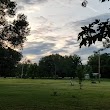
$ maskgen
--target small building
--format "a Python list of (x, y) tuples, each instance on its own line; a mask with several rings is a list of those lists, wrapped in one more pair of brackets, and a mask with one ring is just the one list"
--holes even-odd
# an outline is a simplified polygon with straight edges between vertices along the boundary
[(89, 74), (85, 74), (84, 77), (86, 79), (90, 79), (90, 78)]
[(98, 73), (92, 73), (93, 76), (96, 77), (100, 74)]

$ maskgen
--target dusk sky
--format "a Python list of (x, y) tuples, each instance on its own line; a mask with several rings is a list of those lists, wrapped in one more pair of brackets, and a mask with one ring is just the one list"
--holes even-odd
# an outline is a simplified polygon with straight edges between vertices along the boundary
[(41, 57), (52, 54), (56, 54), (57, 53), (61, 55), (72, 55), (76, 54), (80, 56), (84, 64), (85, 63), (87, 62), (88, 56), (92, 55), (94, 50), (97, 50), (102, 47), (102, 43), (97, 43), (88, 48), (88, 47), (79, 48), (79, 43), (77, 40), (78, 33), (81, 31), (80, 27), (88, 24), (95, 20), (93, 19), (99, 18), (103, 20), (109, 17), (110, 17), (109, 12), (110, 2), (108, 2), (100, 3), (99, 0), (88, 0), (88, 4), (86, 8), (82, 7), (80, 3), (84, 0), (14, 0), (18, 3), (17, 7), (18, 9), (17, 13), (23, 13), (27, 16), (31, 29), (30, 35), (27, 38), (27, 40), (24, 45), (23, 53), (24, 57), (33, 61), (34, 62), (38, 62)]

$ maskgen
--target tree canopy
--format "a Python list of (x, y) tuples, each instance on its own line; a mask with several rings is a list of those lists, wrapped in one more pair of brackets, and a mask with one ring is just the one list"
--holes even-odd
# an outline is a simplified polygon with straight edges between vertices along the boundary
[[(81, 27), (82, 31), (78, 34), (78, 40), (80, 40), (80, 48), (84, 45), (85, 46), (89, 46), (93, 44), (94, 43), (95, 45), (96, 41), (103, 41), (104, 39), (105, 43), (107, 40), (107, 43), (109, 39), (110, 41), (110, 19), (108, 18), (107, 20), (102, 22), (102, 21), (99, 20), (101, 19), (96, 19), (95, 21), (91, 23), (86, 26)], [(110, 0), (98, 0), (102, 2), (108, 1)], [(87, 3), (87, 1), (85, 0), (84, 3)], [(83, 4), (82, 5), (83, 7)], [(85, 5), (84, 6), (85, 8)]]
[(82, 33), (81, 31), (78, 35), (78, 40), (81, 40), (80, 44), (80, 48), (83, 44), (85, 46), (89, 46), (94, 43), (95, 45), (96, 41), (102, 41), (103, 39), (106, 40), (110, 39), (110, 22), (108, 18), (105, 22), (101, 22), (100, 20), (96, 19), (95, 22), (92, 23), (87, 26), (81, 27), (82, 29)]
[(0, 45), (4, 47), (9, 47), (13, 48), (18, 47), (22, 47), (25, 40), (26, 40), (26, 37), (29, 33), (29, 29), (28, 27), (29, 23), (25, 20), (27, 19), (25, 15), (23, 14), (19, 14), (17, 15), (17, 19), (15, 19), (11, 22), (9, 21), (10, 17), (11, 17), (11, 18), (15, 16), (16, 10), (16, 3), (9, 0), (1, 0), (0, 3)]
[[(28, 26), (29, 26), (29, 24), (27, 20), (27, 18), (24, 14), (20, 14), (16, 15), (16, 8), (17, 10), (16, 5), (17, 5), (16, 2), (14, 2), (10, 0), (0, 0), (0, 71), (1, 75), (5, 70), (5, 73), (10, 71), (7, 70), (10, 70), (11, 71), (21, 59), (22, 56), (21, 53), (17, 52), (15, 49), (17, 48), (22, 49), (23, 47), (23, 43), (25, 42), (26, 38), (26, 37), (29, 33), (30, 30)], [(9, 20), (12, 18), (13, 18), (13, 20)]]
[(81, 59), (78, 55), (68, 56), (62, 56), (58, 54), (53, 55), (55, 54), (47, 56), (46, 56), (42, 58), (39, 62), (39, 68), (41, 72), (39, 73), (42, 73), (41, 76), (52, 77), (57, 75), (58, 76), (63, 78), (64, 77), (69, 77), (74, 78), (76, 75), (76, 70), (78, 65), (81, 65)]

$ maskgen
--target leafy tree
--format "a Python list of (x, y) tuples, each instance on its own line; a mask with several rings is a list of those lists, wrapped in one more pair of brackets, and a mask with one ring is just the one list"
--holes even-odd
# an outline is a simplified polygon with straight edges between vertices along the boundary
[(94, 43), (94, 45), (96, 41), (102, 41), (104, 39), (105, 40), (109, 40), (110, 38), (110, 21), (108, 20), (104, 22), (100, 22), (100, 20), (96, 19), (95, 22), (94, 22), (90, 24), (88, 25), (90, 26), (87, 26), (81, 27), (83, 31), (78, 34), (78, 40), (81, 40), (80, 44), (80, 48), (83, 44), (85, 46), (89, 46)]
[(82, 65), (80, 65), (77, 67), (76, 74), (77, 72), (77, 76), (79, 80), (80, 89), (82, 89), (82, 83), (84, 76), (84, 69)]
[[(29, 29), (28, 27), (29, 23), (26, 21), (27, 19), (25, 15), (23, 14), (19, 14), (17, 15), (17, 19), (13, 19), (12, 23), (9, 19), (15, 16), (16, 10), (16, 5), (18, 5), (14, 2), (9, 0), (0, 0), (0, 52), (1, 50), (0, 54), (1, 58), (0, 59), (0, 66), (8, 69), (9, 71), (6, 72), (8, 72), (13, 69), (16, 65), (21, 59), (22, 54), (18, 52), (14, 49), (18, 48), (21, 49), (23, 48), (23, 43), (25, 42), (26, 38), (26, 37), (29, 33)], [(1, 68), (0, 67), (0, 72), (1, 70), (3, 74), (3, 71), (6, 71), (5, 69)], [(11, 66), (10, 64), (11, 61)], [(7, 65), (6, 63), (7, 61)]]
[(33, 79), (38, 76), (38, 67), (36, 63), (32, 64), (32, 62), (29, 67), (27, 76), (32, 78)]
[(53, 60), (49, 57), (51, 56), (45, 56), (47, 57), (43, 57), (39, 62), (39, 67), (40, 77), (45, 77), (43, 76), (48, 77), (52, 77), (52, 74), (54, 70), (54, 65)]
[(8, 76), (12, 77), (10, 76), (14, 76), (17, 63), (18, 63), (18, 60), (19, 62), (22, 56), (21, 53), (18, 52), (8, 47), (6, 50), (4, 47), (0, 47), (0, 76), (4, 77), (3, 76), (5, 77)]
[[(100, 65), (101, 69), (100, 67), (101, 77), (104, 78), (110, 78), (110, 73), (109, 75), (110, 71), (110, 65), (109, 67), (110, 63), (110, 58), (109, 54), (105, 53), (106, 54), (101, 54), (100, 57), (101, 61), (100, 59)], [(90, 65), (91, 66), (94, 73), (98, 73), (98, 56), (99, 58), (98, 54), (94, 54), (94, 55), (89, 56), (88, 61), (88, 65)]]
[(30, 60), (26, 60), (26, 58), (24, 61), (17, 64), (16, 73), (16, 77), (23, 78), (28, 78), (29, 77), (28, 74), (31, 63)]
[(67, 78), (68, 77), (75, 78), (76, 76), (76, 72), (77, 66), (81, 64), (81, 58), (77, 55), (70, 56), (72, 55), (68, 56), (64, 56), (64, 64), (63, 62), (64, 66), (64, 69), (66, 73)]
[(57, 74), (58, 76), (59, 70), (61, 73), (61, 67), (60, 69), (61, 65), (60, 66), (61, 62), (60, 62), (62, 57), (63, 56), (61, 56), (57, 54), (53, 55), (51, 55), (43, 57), (39, 62), (39, 68), (40, 72), (42, 75), (41, 76), (51, 77), (55, 76), (55, 78)]
[[(94, 43), (95, 45), (96, 41), (100, 41), (105, 40), (105, 42), (109, 43), (110, 42), (110, 22), (109, 17), (106, 21), (102, 22), (101, 23), (100, 19), (97, 19), (93, 22), (89, 24), (87, 25), (89, 26), (85, 26), (81, 27), (82, 31), (78, 34), (78, 40), (80, 40), (80, 46), (81, 48), (84, 44), (84, 46), (89, 46), (93, 44)], [(82, 4), (82, 6), (86, 7), (87, 1), (85, 0), (84, 1)], [(110, 0), (98, 0), (102, 2), (108, 1)], [(108, 41), (109, 39), (109, 42)]]
[(56, 55), (51, 55), (43, 57), (39, 62), (39, 66), (40, 74), (43, 78), (44, 76), (47, 77), (57, 77), (55, 76), (59, 77), (63, 77), (62, 78), (66, 77), (70, 77), (74, 78), (76, 75), (76, 70), (77, 66), (81, 64), (81, 60), (79, 56), (78, 55), (68, 56), (64, 56), (64, 57), (58, 54), (54, 54)]

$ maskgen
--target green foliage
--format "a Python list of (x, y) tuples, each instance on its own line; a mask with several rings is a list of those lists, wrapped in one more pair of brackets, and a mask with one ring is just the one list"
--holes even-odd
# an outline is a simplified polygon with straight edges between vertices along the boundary
[[(110, 78), (110, 58), (109, 54), (105, 53), (106, 54), (101, 54), (100, 57), (100, 63), (101, 67), (100, 65), (101, 69), (100, 67), (101, 77), (106, 78)], [(91, 66), (94, 73), (98, 73), (98, 67), (99, 63), (98, 65), (99, 60), (98, 62), (99, 56), (98, 54), (94, 54), (94, 55), (89, 56), (88, 61), (88, 65), (90, 65)]]
[(32, 64), (29, 65), (28, 73), (28, 77), (31, 77), (33, 79), (36, 77), (38, 77), (38, 67), (36, 63)]
[(78, 55), (68, 56), (62, 56), (58, 54), (54, 54), (56, 55), (50, 55), (42, 58), (39, 62), (39, 68), (40, 76), (42, 77), (46, 76), (44, 77), (51, 77), (56, 76), (64, 78), (65, 77), (73, 77), (73, 79), (76, 75), (76, 70), (77, 66), (81, 64), (81, 60), (79, 56)]
[(0, 47), (0, 76), (4, 77), (11, 76), (9, 77), (14, 76), (14, 72), (17, 64), (20, 60), (22, 56), (21, 53), (18, 52), (8, 47), (7, 49), (3, 47)]
[(18, 47), (22, 47), (23, 44), (26, 39), (26, 37), (29, 33), (29, 29), (28, 27), (29, 23), (26, 20), (26, 16), (23, 14), (18, 14), (17, 19), (12, 21), (13, 22), (7, 21), (6, 17), (7, 19), (7, 15), (9, 17), (13, 16), (11, 17), (14, 17), (16, 10), (16, 3), (9, 0), (1, 0), (0, 3), (0, 28), (1, 26), (0, 31), (0, 45), (4, 47), (14, 47), (12, 48)]
[(29, 78), (31, 77), (33, 79), (37, 77), (38, 79), (38, 77), (41, 78), (53, 78), (57, 79), (60, 78), (69, 77), (73, 78), (76, 77), (76, 72), (77, 66), (81, 64), (81, 60), (79, 56), (75, 55), (71, 56), (62, 56), (58, 54), (54, 54), (56, 55), (52, 55), (46, 56), (40, 59), (39, 64), (38, 66), (36, 63), (33, 63), (35, 64), (26, 62), (20, 63), (17, 65), (16, 73), (18, 73), (14, 76), (20, 77), (23, 76), (23, 78)]
[(82, 89), (82, 82), (84, 78), (84, 69), (82, 65), (79, 65), (77, 68), (77, 72), (76, 70), (77, 76), (79, 80), (80, 89)]
[(81, 65), (77, 67), (77, 72), (76, 70), (77, 74), (78, 78), (79, 78), (79, 82), (83, 82), (82, 81), (84, 77), (84, 69), (82, 65)]
[[(17, 15), (17, 19), (14, 19), (14, 17), (16, 14), (16, 4), (17, 6), (16, 2), (14, 2), (10, 0), (0, 0), (0, 73), (2, 77), (4, 73), (4, 76), (13, 76), (9, 74), (12, 72), (12, 71), (16, 66), (18, 62), (19, 61), (20, 61), (22, 57), (21, 53), (20, 53), (15, 50), (16, 48), (18, 49), (19, 47), (19, 49), (23, 48), (23, 43), (25, 42), (26, 38), (26, 37), (29, 33), (29, 27), (28, 29), (29, 22), (28, 24), (27, 19), (25, 15), (23, 14), (19, 14)], [(13, 18), (13, 21), (8, 20), (11, 18)]]
[(32, 63), (28, 60), (24, 61), (26, 62), (20, 63), (18, 64), (16, 70), (17, 75), (16, 73), (15, 76), (21, 78), (19, 77), (24, 78), (30, 78), (35, 79), (33, 78), (39, 77), (38, 71), (38, 67), (36, 63)]
[(96, 19), (95, 22), (92, 23), (87, 26), (81, 27), (82, 29), (82, 33), (81, 31), (78, 35), (78, 40), (82, 41), (80, 43), (80, 47), (84, 45), (85, 46), (89, 46), (93, 44), (94, 43), (95, 45), (96, 41), (102, 41), (104, 38), (105, 40), (110, 38), (110, 31), (109, 33), (110, 27), (109, 29), (110, 25), (110, 22), (108, 18), (107, 21), (103, 22), (99, 21), (101, 20)]
[[(82, 31), (78, 34), (78, 40), (80, 40), (80, 48), (84, 45), (85, 46), (89, 46), (93, 44), (94, 43), (95, 45), (96, 41), (103, 41), (104, 38), (105, 42), (107, 40), (109, 40), (110, 43), (110, 22), (109, 17), (106, 21), (102, 22), (101, 23), (100, 19), (97, 19), (93, 22), (89, 24), (88, 25), (88, 26), (81, 27)], [(88, 2), (85, 0), (82, 2), (82, 6), (85, 7), (86, 7), (86, 6)], [(110, 0), (98, 0), (102, 2), (108, 1)]]

